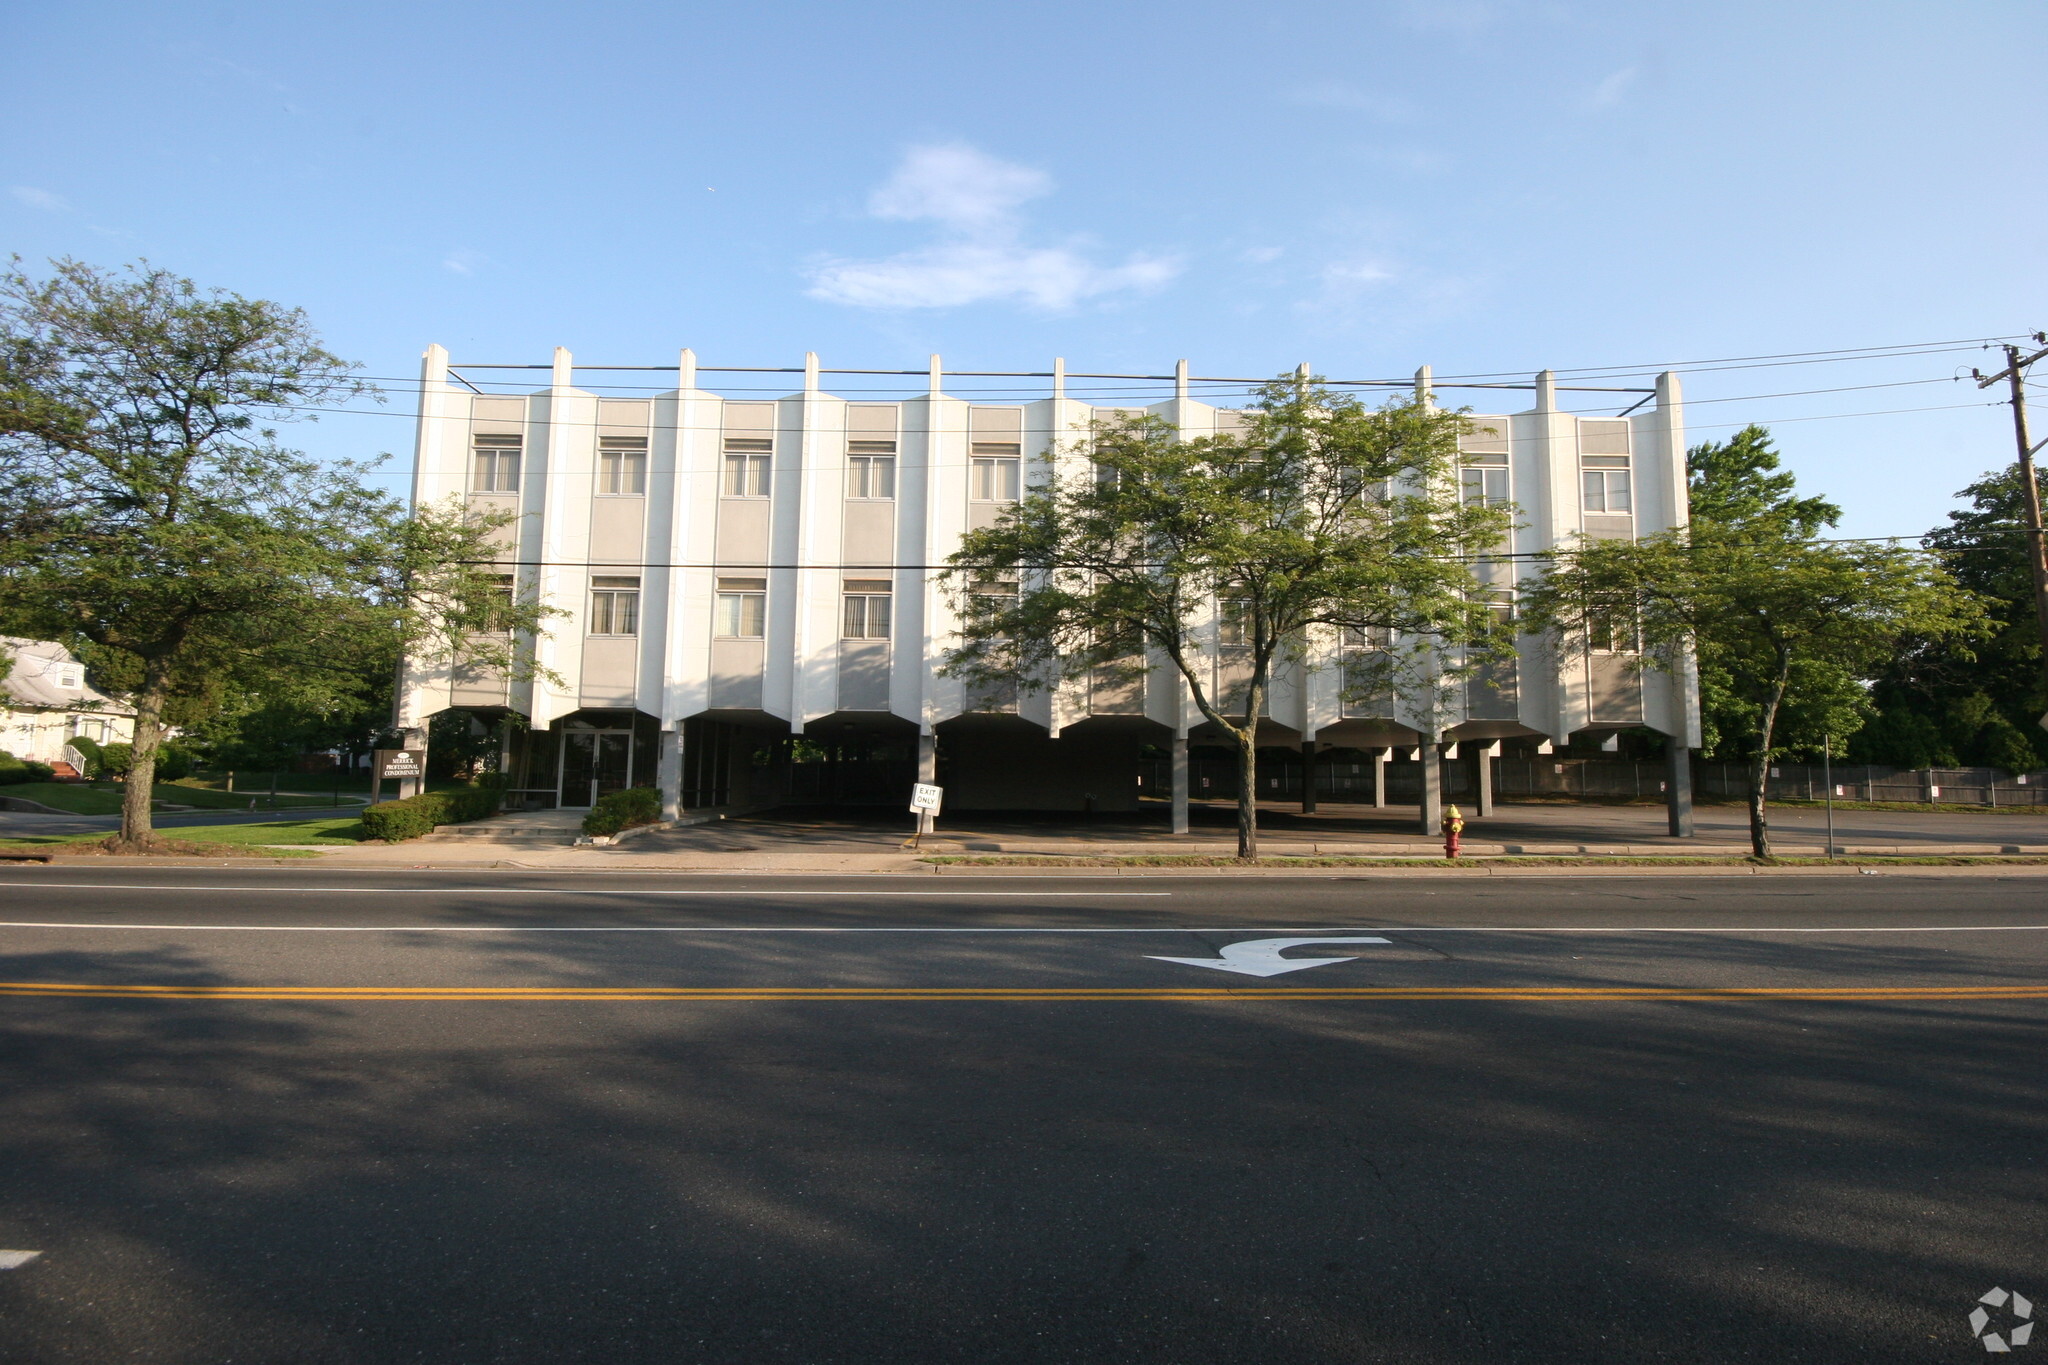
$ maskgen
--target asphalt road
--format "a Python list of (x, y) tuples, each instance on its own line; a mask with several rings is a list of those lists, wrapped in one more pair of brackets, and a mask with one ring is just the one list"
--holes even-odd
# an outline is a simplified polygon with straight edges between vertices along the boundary
[[(2048, 1302), (2048, 881), (2008, 878), (1504, 879), (1473, 887), (1406, 878), (1263, 881), (825, 879), (28, 866), (0, 871), (0, 1247), (43, 1254), (0, 1275), (0, 1360), (189, 1362), (970, 1362), (1958, 1361), (1983, 1357), (1966, 1319), (1994, 1284)], [(1265, 938), (1386, 938), (1233, 952), (1240, 965), (1349, 958), (1263, 977), (1175, 962)]]

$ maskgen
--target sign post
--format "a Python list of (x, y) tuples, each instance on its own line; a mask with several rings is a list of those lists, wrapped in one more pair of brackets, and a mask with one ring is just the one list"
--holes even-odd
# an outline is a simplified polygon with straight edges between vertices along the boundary
[(408, 749), (380, 749), (373, 751), (372, 788), (372, 805), (381, 802), (384, 780), (395, 779), (401, 781), (399, 800), (410, 794), (407, 789), (409, 784), (418, 783), (423, 791), (425, 750)]
[(913, 848), (918, 847), (923, 834), (931, 829), (936, 815), (941, 810), (943, 790), (940, 786), (920, 783), (913, 785), (909, 808), (918, 818), (917, 828), (908, 845)]

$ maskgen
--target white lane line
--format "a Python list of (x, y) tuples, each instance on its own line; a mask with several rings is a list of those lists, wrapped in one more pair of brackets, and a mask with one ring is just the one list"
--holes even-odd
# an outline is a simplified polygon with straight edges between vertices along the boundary
[(844, 926), (579, 925), (575, 926), (475, 925), (354, 926), (177, 924), (169, 923), (0, 921), (0, 929), (357, 933), (451, 933), (494, 934), (555, 933), (800, 934), (1126, 935), (1147, 934), (1345, 934), (1370, 932), (1401, 935), (1462, 934), (1522, 935), (1527, 934), (1639, 935), (1652, 934), (1747, 935), (1805, 934), (1810, 935), (2020, 932), (2048, 932), (2048, 925), (1997, 925), (1810, 928), (1732, 927), (1497, 927), (1463, 926), (1432, 927), (1375, 925), (1280, 928), (1269, 926), (1088, 927)]
[(21, 1267), (40, 1257), (43, 1253), (33, 1250), (0, 1250), (0, 1270), (9, 1270)]
[(646, 888), (616, 889), (465, 887), (273, 887), (149, 885), (17, 882), (9, 880), (6, 886), (33, 889), (87, 889), (124, 891), (229, 892), (290, 895), (324, 893), (365, 895), (410, 894), (470, 894), (582, 896), (747, 896), (907, 898), (930, 897), (1057, 897), (1140, 898), (1173, 896), (1171, 892), (920, 890), (730, 890), (687, 888)]

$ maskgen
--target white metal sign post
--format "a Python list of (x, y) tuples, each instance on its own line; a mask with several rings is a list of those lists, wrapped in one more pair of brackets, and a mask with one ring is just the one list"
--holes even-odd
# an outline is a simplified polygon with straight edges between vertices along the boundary
[(917, 829), (910, 842), (910, 847), (917, 847), (923, 834), (931, 829), (936, 816), (942, 806), (943, 790), (940, 786), (919, 783), (913, 785), (909, 808), (918, 818)]

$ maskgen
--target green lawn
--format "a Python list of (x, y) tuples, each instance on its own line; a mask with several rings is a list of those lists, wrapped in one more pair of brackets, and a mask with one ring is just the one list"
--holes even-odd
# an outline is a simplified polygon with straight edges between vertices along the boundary
[[(0, 787), (0, 796), (16, 797), (80, 815), (119, 814), (123, 789), (114, 784), (27, 783)], [(158, 784), (153, 792), (157, 806), (172, 804), (203, 809), (246, 810), (253, 796), (259, 803), (258, 809), (269, 809), (267, 794), (229, 793), (172, 784)], [(292, 797), (279, 795), (277, 809), (330, 806), (330, 799), (318, 797)]]
[[(360, 821), (353, 817), (345, 817), (218, 826), (183, 827), (157, 830), (166, 838), (197, 844), (251, 846), (276, 845), (321, 845), (352, 846), (359, 842)], [(98, 840), (107, 837), (103, 832), (72, 835), (31, 836), (0, 840), (0, 848), (29, 849)], [(317, 856), (310, 851), (287, 849), (273, 849), (279, 857)]]
[(61, 810), (83, 815), (117, 814), (121, 807), (121, 795), (119, 791), (86, 786), (56, 783), (27, 783), (0, 787), (0, 796), (23, 799)]
[(210, 843), (255, 845), (304, 844), (354, 845), (360, 841), (361, 821), (355, 816), (214, 826), (191, 826), (160, 830), (167, 837)]

